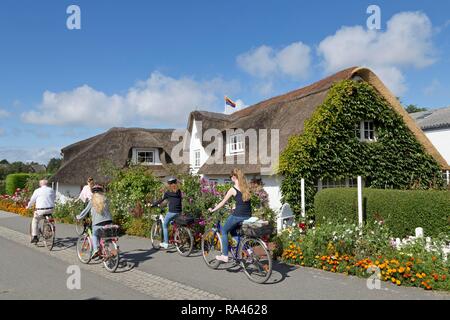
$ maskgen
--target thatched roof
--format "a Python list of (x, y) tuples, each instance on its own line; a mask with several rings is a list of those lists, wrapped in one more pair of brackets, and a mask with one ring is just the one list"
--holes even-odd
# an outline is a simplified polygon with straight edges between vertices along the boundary
[(157, 148), (162, 165), (148, 166), (157, 177), (163, 177), (169, 174), (168, 170), (172, 165), (170, 156), (172, 148), (179, 142), (171, 141), (172, 129), (152, 129), (130, 128), (112, 128), (106, 132), (96, 136), (71, 145), (62, 149), (64, 156), (62, 166), (52, 178), (52, 181), (66, 184), (77, 185), (83, 185), (88, 177), (93, 177), (96, 182), (103, 183), (108, 182), (109, 177), (104, 176), (101, 172), (101, 163), (106, 160), (111, 162), (116, 167), (125, 167), (131, 158), (131, 153), (133, 148)]
[[(371, 70), (366, 68), (352, 67), (335, 74), (306, 87), (264, 101), (229, 115), (200, 112), (192, 112), (189, 118), (188, 130), (191, 130), (193, 121), (202, 121), (203, 129), (212, 127), (221, 130), (236, 128), (246, 130), (251, 128), (258, 129), (279, 129), (280, 154), (286, 146), (289, 137), (303, 132), (305, 122), (324, 101), (332, 85), (339, 81), (351, 79), (358, 76), (373, 86), (378, 93), (383, 96), (395, 111), (402, 116), (406, 124), (421, 144), (425, 147), (426, 151), (434, 157), (444, 170), (450, 167), (433, 145), (401, 105), (398, 100)], [(234, 165), (212, 164), (205, 164), (200, 168), (199, 173), (211, 175), (220, 174), (228, 174)], [(260, 174), (261, 165), (238, 165), (248, 174)], [(276, 168), (272, 168), (273, 173)]]

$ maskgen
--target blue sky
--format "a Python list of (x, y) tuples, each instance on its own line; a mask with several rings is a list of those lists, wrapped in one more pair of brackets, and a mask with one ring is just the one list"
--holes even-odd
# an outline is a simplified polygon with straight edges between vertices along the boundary
[[(450, 2), (445, 0), (423, 1), (416, 0), (380, 1), (247, 1), (147, 1), (139, 0), (121, 1), (80, 0), (60, 1), (2, 0), (0, 6), (0, 159), (45, 162), (65, 146), (103, 131), (113, 126), (128, 126), (171, 128), (185, 127), (186, 115), (194, 109), (224, 112), (223, 95), (228, 95), (242, 107), (311, 83), (348, 66), (363, 65), (371, 67), (405, 104), (413, 103), (430, 108), (450, 106)], [(367, 31), (367, 6), (375, 4), (381, 8), (381, 31)], [(68, 30), (66, 9), (71, 3), (81, 7), (81, 30)]]

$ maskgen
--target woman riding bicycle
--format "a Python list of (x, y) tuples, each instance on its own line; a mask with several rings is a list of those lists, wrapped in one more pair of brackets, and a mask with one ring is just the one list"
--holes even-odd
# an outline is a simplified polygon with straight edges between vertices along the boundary
[(92, 229), (93, 255), (93, 259), (99, 255), (98, 242), (98, 231), (104, 226), (112, 224), (112, 216), (109, 210), (109, 204), (105, 196), (103, 187), (99, 185), (95, 185), (92, 189), (93, 196), (87, 206), (77, 217), (78, 221), (84, 218), (90, 213), (92, 218)]
[(176, 178), (172, 178), (168, 180), (168, 185), (169, 191), (165, 192), (162, 199), (153, 203), (153, 206), (156, 206), (162, 203), (164, 201), (168, 199), (169, 211), (165, 217), (163, 224), (163, 233), (164, 239), (160, 246), (165, 249), (167, 249), (169, 245), (168, 243), (169, 239), (168, 232), (168, 227), (169, 223), (182, 213), (182, 194), (180, 188), (179, 190), (178, 182)]
[(236, 206), (232, 214), (227, 220), (222, 230), (222, 255), (215, 257), (217, 261), (228, 263), (228, 233), (230, 232), (232, 236), (236, 236), (235, 232), (237, 228), (244, 221), (250, 218), (252, 214), (251, 200), (251, 196), (248, 185), (243, 173), (240, 169), (233, 169), (230, 177), (234, 185), (227, 193), (223, 200), (213, 209), (209, 208), (209, 212), (213, 213), (223, 207), (231, 197), (235, 197), (236, 201)]

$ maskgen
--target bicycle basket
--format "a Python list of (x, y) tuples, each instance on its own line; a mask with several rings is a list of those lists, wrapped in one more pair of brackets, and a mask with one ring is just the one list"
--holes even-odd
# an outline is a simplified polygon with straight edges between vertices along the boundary
[(114, 238), (118, 237), (118, 234), (119, 226), (115, 225), (105, 225), (107, 226), (103, 226), (98, 232), (100, 237), (103, 238)]
[(273, 233), (274, 229), (272, 225), (254, 226), (250, 224), (244, 224), (242, 227), (242, 231), (244, 235), (251, 237), (259, 238), (270, 235)]
[(186, 226), (192, 224), (194, 222), (194, 218), (192, 216), (186, 215), (178, 215), (175, 219), (175, 223), (178, 225), (182, 226)]

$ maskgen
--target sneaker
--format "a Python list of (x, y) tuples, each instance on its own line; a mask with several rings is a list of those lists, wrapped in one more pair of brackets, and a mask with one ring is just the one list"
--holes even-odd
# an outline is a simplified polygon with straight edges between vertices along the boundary
[(162, 242), (161, 244), (160, 242), (160, 247), (164, 249), (168, 249), (169, 245), (168, 243)]
[(225, 262), (223, 263), (228, 263), (229, 259), (228, 256), (220, 255), (221, 256), (217, 256), (214, 258), (218, 261)]
[(37, 236), (34, 236), (31, 241), (30, 243), (34, 244), (33, 243), (35, 244), (38, 243), (39, 240)]

